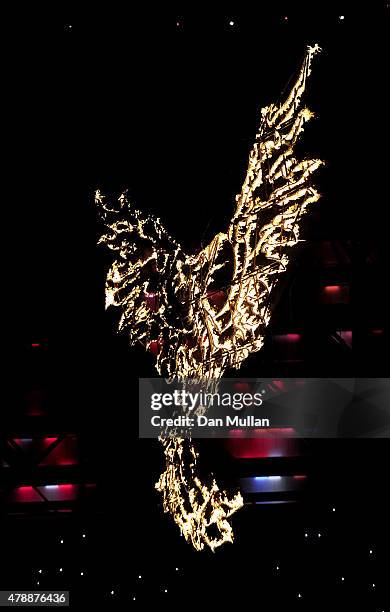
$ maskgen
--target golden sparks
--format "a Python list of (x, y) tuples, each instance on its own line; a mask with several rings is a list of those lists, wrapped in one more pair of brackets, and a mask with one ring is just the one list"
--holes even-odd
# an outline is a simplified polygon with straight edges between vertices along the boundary
[[(299, 74), (283, 102), (262, 108), (260, 127), (250, 154), (247, 172), (241, 191), (236, 197), (236, 209), (226, 232), (219, 232), (202, 251), (196, 254), (186, 254), (181, 247), (167, 232), (160, 221), (133, 208), (123, 193), (111, 208), (100, 192), (96, 192), (96, 202), (106, 229), (99, 241), (115, 252), (116, 258), (107, 274), (106, 285), (106, 307), (113, 306), (121, 308), (119, 330), (127, 333), (131, 344), (138, 342), (156, 354), (156, 368), (161, 376), (182, 382), (188, 379), (204, 380), (209, 385), (217, 384), (227, 367), (239, 368), (248, 355), (261, 349), (272, 312), (272, 294), (280, 275), (288, 265), (291, 248), (298, 243), (300, 222), (308, 207), (319, 199), (319, 192), (310, 184), (311, 176), (323, 162), (318, 159), (296, 159), (295, 146), (312, 114), (302, 103), (313, 57), (320, 51), (319, 46), (308, 47)], [(155, 487), (163, 494), (164, 511), (171, 513), (185, 538), (199, 551), (206, 545), (213, 550), (222, 544), (233, 540), (233, 533), (228, 518), (244, 503), (239, 493), (229, 500), (225, 492), (220, 491), (215, 481), (208, 487), (201, 483), (196, 471), (196, 452), (191, 441), (178, 438), (161, 437), (166, 461), (166, 468)], [(210, 537), (208, 531), (211, 525), (216, 525), (218, 536)]]
[[(243, 498), (239, 492), (230, 500), (224, 491), (220, 491), (216, 481), (212, 480), (211, 486), (207, 486), (201, 482), (198, 476), (196, 463), (198, 455), (192, 443), (180, 438), (160, 438), (164, 446), (164, 451), (166, 462), (166, 469), (161, 475), (155, 488), (163, 494), (163, 505), (164, 511), (171, 514), (179, 527), (183, 536), (199, 551), (206, 545), (213, 551), (227, 541), (233, 543), (233, 530), (228, 518), (243, 505)], [(189, 454), (188, 462), (183, 455), (186, 449)], [(213, 536), (210, 532), (213, 526), (216, 528)]]

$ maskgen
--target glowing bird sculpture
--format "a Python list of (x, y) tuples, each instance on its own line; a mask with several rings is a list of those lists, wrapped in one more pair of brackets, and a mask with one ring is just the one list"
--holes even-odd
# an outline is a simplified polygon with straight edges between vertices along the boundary
[[(135, 209), (124, 194), (110, 206), (98, 191), (95, 198), (106, 230), (99, 240), (114, 252), (115, 258), (107, 275), (106, 286), (106, 307), (113, 306), (120, 308), (119, 330), (128, 334), (131, 344), (140, 343), (147, 349), (152, 348), (157, 355), (156, 368), (161, 376), (182, 381), (190, 379), (218, 381), (227, 368), (239, 368), (248, 355), (261, 349), (271, 315), (272, 293), (281, 275), (286, 269), (292, 249), (298, 242), (300, 222), (308, 207), (319, 199), (319, 194), (311, 182), (312, 175), (323, 162), (318, 159), (297, 159), (295, 148), (306, 123), (313, 115), (302, 103), (313, 57), (321, 49), (316, 45), (308, 48), (296, 79), (282, 102), (261, 109), (260, 127), (250, 154), (247, 173), (241, 191), (236, 197), (236, 207), (227, 230), (217, 234), (209, 244), (197, 254), (188, 254), (166, 231), (160, 221)], [(172, 514), (183, 535), (200, 551), (206, 544), (212, 549), (234, 537), (228, 517), (244, 503), (239, 492), (230, 501), (213, 480), (210, 486), (203, 485), (197, 476), (195, 448), (190, 440), (162, 438), (166, 461), (166, 469), (156, 486), (163, 494), (164, 509)], [(207, 531), (211, 525), (217, 526), (217, 535), (212, 538)]]

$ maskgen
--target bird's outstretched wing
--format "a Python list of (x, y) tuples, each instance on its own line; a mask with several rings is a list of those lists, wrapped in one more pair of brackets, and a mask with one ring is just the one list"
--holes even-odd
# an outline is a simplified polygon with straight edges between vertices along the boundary
[(201, 358), (197, 357), (196, 349), (192, 349), (194, 358), (188, 365), (187, 375), (218, 379), (227, 367), (239, 367), (249, 353), (260, 350), (271, 314), (270, 297), (281, 272), (286, 269), (291, 248), (298, 243), (300, 221), (309, 204), (318, 200), (319, 194), (311, 184), (311, 176), (322, 163), (319, 159), (297, 159), (296, 144), (307, 122), (313, 115), (302, 103), (313, 56), (321, 49), (316, 45), (308, 48), (297, 78), (283, 101), (262, 109), (260, 127), (250, 155), (248, 168), (241, 192), (236, 198), (236, 209), (227, 233), (219, 233), (203, 251), (189, 262), (192, 270), (190, 315), (194, 323), (194, 331), (201, 348)]
[(186, 258), (180, 246), (169, 234), (159, 220), (136, 209), (130, 203), (124, 193), (112, 204), (108, 204), (104, 196), (98, 190), (94, 196), (105, 230), (99, 241), (113, 251), (115, 258), (107, 273), (105, 290), (106, 308), (111, 306), (120, 308), (121, 315), (118, 325), (119, 331), (127, 333), (132, 345), (139, 341), (147, 349), (153, 340), (159, 341), (161, 346), (165, 336), (172, 341), (176, 339), (175, 334), (181, 327), (180, 313), (175, 302), (171, 281)]

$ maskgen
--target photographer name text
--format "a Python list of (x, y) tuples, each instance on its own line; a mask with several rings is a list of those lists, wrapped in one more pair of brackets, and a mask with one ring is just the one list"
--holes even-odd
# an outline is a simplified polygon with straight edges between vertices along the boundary
[(259, 418), (249, 415), (244, 417), (236, 415), (234, 416), (226, 415), (222, 418), (211, 418), (204, 415), (198, 415), (194, 417), (184, 416), (180, 416), (173, 418), (163, 418), (158, 415), (151, 417), (151, 425), (156, 428), (167, 427), (186, 427), (190, 428), (195, 427), (226, 427), (269, 428), (270, 426), (270, 422), (268, 418)]

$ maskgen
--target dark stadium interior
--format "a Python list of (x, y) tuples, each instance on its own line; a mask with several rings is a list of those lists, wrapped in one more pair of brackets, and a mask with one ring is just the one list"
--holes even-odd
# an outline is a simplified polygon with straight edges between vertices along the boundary
[(319, 43), (324, 52), (316, 59), (306, 101), (317, 117), (306, 129), (302, 150), (326, 160), (315, 181), (322, 195), (305, 223), (301, 242), (285, 276), (263, 350), (250, 356), (238, 374), (244, 377), (386, 377), (387, 368), (387, 317), (385, 192), (388, 172), (382, 166), (385, 69), (388, 4), (377, 2), (363, 8), (305, 4), (293, 10), (278, 1), (271, 11), (219, 12), (202, 9), (179, 13), (94, 10), (87, 13), (80, 9), (10, 16), (6, 33), (7, 137), (12, 238), (7, 267), (14, 271), (12, 345), (7, 354), (0, 433), (0, 589), (68, 589), (73, 607), (97, 603), (105, 610), (165, 602), (177, 610), (183, 605), (246, 603), (273, 610), (350, 606), (366, 612), (384, 610), (387, 586), (383, 580), (389, 510), (388, 481), (388, 439), (303, 440), (275, 457), (263, 453), (235, 456), (226, 444), (212, 440), (202, 441), (202, 465), (233, 488), (242, 477), (276, 475), (305, 478), (304, 486), (280, 494), (270, 491), (258, 499), (292, 503), (248, 504), (233, 519), (237, 541), (213, 552), (195, 553), (163, 511), (154, 485), (161, 471), (162, 451), (155, 440), (138, 440), (138, 378), (155, 376), (154, 357), (113, 332), (117, 314), (104, 309), (104, 278), (111, 258), (96, 245), (100, 230), (93, 201), (94, 189), (120, 194), (125, 188), (136, 207), (157, 214), (173, 236), (189, 251), (200, 248), (228, 223), (246, 170), (247, 157), (256, 132), (260, 108), (274, 100), (298, 68), (307, 44)]

